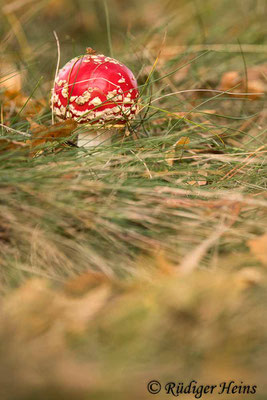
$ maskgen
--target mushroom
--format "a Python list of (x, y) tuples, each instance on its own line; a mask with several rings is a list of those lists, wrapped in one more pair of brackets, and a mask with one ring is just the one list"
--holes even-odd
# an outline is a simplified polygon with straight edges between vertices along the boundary
[(51, 106), (54, 113), (61, 119), (73, 119), (77, 122), (86, 126), (83, 132), (79, 133), (78, 142), (78, 147), (82, 146), (87, 147), (96, 146), (104, 142), (110, 142), (111, 136), (122, 131), (129, 120), (133, 119), (137, 112), (138, 107), (137, 102), (139, 94), (137, 87), (137, 82), (132, 72), (123, 64), (113, 58), (107, 57), (101, 54), (97, 55), (92, 49), (88, 49), (86, 54), (75, 58), (68, 62), (59, 72), (56, 78), (52, 93)]

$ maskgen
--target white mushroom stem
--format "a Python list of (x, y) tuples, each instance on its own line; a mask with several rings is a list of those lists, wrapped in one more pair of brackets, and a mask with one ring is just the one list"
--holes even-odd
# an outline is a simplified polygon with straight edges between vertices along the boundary
[(88, 130), (86, 130), (83, 132), (79, 133), (78, 138), (78, 147), (89, 148), (96, 147), (100, 145), (110, 145), (112, 136), (121, 133), (123, 127), (119, 126), (119, 127), (115, 126), (107, 128), (92, 129), (92, 126), (88, 126)]

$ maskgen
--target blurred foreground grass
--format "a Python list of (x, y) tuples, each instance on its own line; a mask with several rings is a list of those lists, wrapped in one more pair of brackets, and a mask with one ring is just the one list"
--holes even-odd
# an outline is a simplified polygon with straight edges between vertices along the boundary
[[(63, 138), (43, 143), (37, 148), (30, 147), (31, 135), (50, 128), (49, 92), (52, 86), (57, 57), (52, 31), (57, 30), (61, 47), (61, 65), (89, 45), (102, 52), (108, 53), (107, 14), (103, 3), (98, 1), (37, 1), (1, 2), (1, 46), (0, 237), (0, 399), (144, 399), (152, 397), (145, 391), (148, 380), (188, 382), (193, 379), (201, 383), (215, 384), (233, 380), (259, 386), (253, 398), (266, 398), (266, 226), (266, 66), (266, 1), (219, 1), (215, 10), (213, 1), (142, 1), (107, 1), (113, 53), (135, 71), (142, 91), (140, 114), (131, 127), (129, 136), (114, 139), (111, 146), (104, 145), (89, 151), (63, 145)], [(67, 140), (75, 142), (76, 129)], [(151, 75), (157, 54), (159, 58), (155, 70)], [(157, 398), (166, 398), (162, 392)]]

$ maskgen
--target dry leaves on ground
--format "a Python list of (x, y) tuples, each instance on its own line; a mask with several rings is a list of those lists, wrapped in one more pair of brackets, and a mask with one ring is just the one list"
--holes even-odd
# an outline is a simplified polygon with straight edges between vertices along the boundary
[[(267, 79), (266, 81), (267, 73), (267, 65), (266, 64), (247, 69), (246, 76), (239, 71), (230, 71), (223, 74), (219, 87), (219, 89), (225, 91), (229, 91), (232, 93), (237, 93), (232, 96), (239, 97), (244, 97), (248, 98), (252, 100), (256, 100), (262, 97), (267, 91)], [(244, 93), (244, 95), (237, 94), (239, 93)], [(248, 93), (248, 95), (245, 94)]]

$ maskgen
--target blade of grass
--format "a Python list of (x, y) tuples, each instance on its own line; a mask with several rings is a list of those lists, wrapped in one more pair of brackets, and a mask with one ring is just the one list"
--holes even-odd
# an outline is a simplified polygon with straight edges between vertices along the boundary
[(109, 11), (108, 7), (107, 2), (106, 0), (103, 0), (105, 13), (106, 23), (107, 34), (109, 47), (109, 52), (111, 57), (113, 58), (113, 50), (111, 34), (110, 18)]

